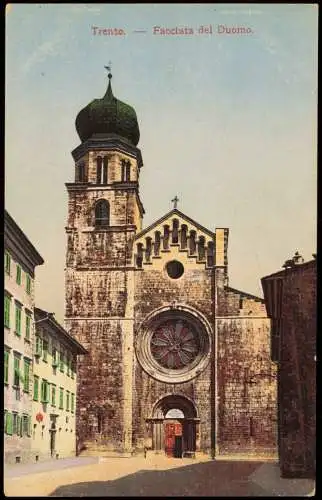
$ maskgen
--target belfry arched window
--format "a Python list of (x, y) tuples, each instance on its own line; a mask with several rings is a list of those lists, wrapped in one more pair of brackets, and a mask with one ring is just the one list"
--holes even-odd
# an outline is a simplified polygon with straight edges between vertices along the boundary
[(101, 183), (102, 169), (102, 164), (103, 160), (102, 157), (98, 156), (96, 160), (97, 164), (96, 177), (96, 183), (99, 184)]
[(107, 200), (98, 200), (95, 206), (95, 226), (101, 227), (104, 226), (108, 226), (110, 221), (109, 222), (110, 216), (110, 209), (109, 204)]

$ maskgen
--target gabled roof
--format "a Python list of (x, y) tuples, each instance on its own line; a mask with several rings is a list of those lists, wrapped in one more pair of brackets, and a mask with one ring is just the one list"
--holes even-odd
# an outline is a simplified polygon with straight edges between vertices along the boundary
[(165, 215), (137, 234), (135, 239), (139, 239), (140, 238), (146, 234), (173, 215), (175, 215), (198, 228), (200, 230), (204, 232), (211, 237), (215, 237), (215, 233), (204, 227), (200, 224), (177, 209), (175, 208), (170, 211), (165, 214)]
[(54, 317), (54, 313), (50, 313), (35, 306), (34, 310), (35, 318), (35, 324), (37, 327), (37, 323), (41, 321), (51, 326), (59, 335), (63, 339), (70, 345), (72, 350), (78, 354), (86, 354), (89, 352), (85, 348), (64, 329), (57, 321)]

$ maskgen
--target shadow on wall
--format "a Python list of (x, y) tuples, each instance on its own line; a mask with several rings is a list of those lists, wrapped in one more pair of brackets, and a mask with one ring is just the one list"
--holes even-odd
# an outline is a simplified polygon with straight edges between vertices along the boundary
[[(263, 463), (257, 462), (211, 462), (186, 466), (168, 470), (157, 471), (145, 470), (111, 481), (103, 481), (85, 482), (62, 486), (53, 491), (49, 496), (54, 497), (89, 497), (94, 496), (98, 497), (111, 496), (201, 496), (266, 496), (267, 492), (249, 478)], [(108, 461), (105, 465), (108, 469)]]

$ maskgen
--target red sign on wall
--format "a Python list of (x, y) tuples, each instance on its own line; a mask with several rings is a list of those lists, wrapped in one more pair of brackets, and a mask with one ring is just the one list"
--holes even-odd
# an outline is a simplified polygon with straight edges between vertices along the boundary
[(40, 413), (39, 412), (36, 416), (37, 423), (38, 422), (42, 422), (43, 420), (43, 415)]

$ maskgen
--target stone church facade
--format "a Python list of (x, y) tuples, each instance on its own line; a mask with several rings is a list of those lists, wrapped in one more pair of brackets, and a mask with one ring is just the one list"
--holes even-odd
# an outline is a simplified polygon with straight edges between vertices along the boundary
[(270, 324), (262, 299), (230, 287), (228, 273), (228, 228), (216, 228), (214, 233), (175, 208), (146, 228), (142, 227), (144, 210), (139, 193), (139, 183), (143, 159), (137, 146), (140, 134), (136, 114), (133, 108), (113, 97), (110, 73), (108, 88), (103, 98), (94, 100), (79, 113), (76, 119), (76, 127), (81, 143), (72, 153), (75, 164), (75, 181), (66, 185), (69, 199), (68, 204), (66, 274), (66, 328), (89, 352), (78, 359), (78, 389), (77, 428), (79, 451), (84, 454), (99, 453), (142, 453), (147, 449), (174, 456), (192, 455), (203, 452), (217, 457), (238, 455), (275, 456), (277, 439), (276, 414), (276, 365), (270, 358)]

